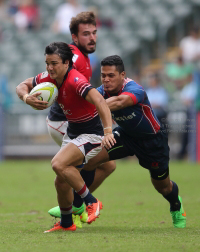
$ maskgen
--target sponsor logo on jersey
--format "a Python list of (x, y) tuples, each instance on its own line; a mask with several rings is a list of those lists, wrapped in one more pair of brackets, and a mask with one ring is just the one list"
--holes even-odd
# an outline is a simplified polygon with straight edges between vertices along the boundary
[(46, 71), (41, 74), (41, 79), (46, 78), (48, 76), (48, 72)]
[(133, 113), (127, 116), (118, 117), (114, 117), (114, 114), (112, 114), (113, 119), (116, 121), (125, 121), (133, 119), (135, 116), (136, 118), (135, 112), (131, 112)]
[[(151, 167), (151, 168), (156, 169), (160, 168), (159, 167), (159, 163), (157, 162), (152, 162)], [(163, 174), (163, 176), (164, 176), (164, 175)]]
[(72, 59), (73, 63), (75, 63), (79, 56), (80, 55), (74, 54), (73, 58)]
[(74, 82), (76, 82), (80, 79), (77, 77), (76, 77), (74, 78)]
[(88, 63), (86, 61), (86, 69), (90, 69), (90, 67)]
[(72, 115), (71, 110), (69, 109), (65, 110), (67, 109), (64, 109), (64, 105), (63, 104), (59, 104), (59, 105), (63, 111), (64, 114), (67, 115)]

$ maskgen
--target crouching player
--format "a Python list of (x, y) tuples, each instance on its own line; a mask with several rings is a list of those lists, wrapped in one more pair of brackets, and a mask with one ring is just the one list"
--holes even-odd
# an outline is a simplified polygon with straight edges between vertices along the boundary
[(170, 204), (170, 211), (174, 227), (183, 228), (186, 226), (186, 214), (183, 208), (182, 200), (179, 194), (179, 190), (177, 185), (174, 181), (170, 180), (169, 173), (169, 156), (168, 137), (165, 131), (161, 128), (160, 124), (153, 111), (145, 91), (142, 86), (136, 83), (132, 80), (125, 77), (124, 65), (122, 60), (119, 56), (115, 55), (103, 59), (101, 63), (101, 79), (102, 85), (97, 89), (106, 100), (106, 102), (111, 111), (113, 119), (116, 121), (119, 126), (113, 130), (113, 133), (117, 143), (110, 148), (105, 147), (98, 155), (89, 161), (88, 165), (91, 169), (102, 163), (112, 160), (120, 159), (129, 156), (136, 155), (141, 166), (149, 170), (152, 184), (155, 188)]

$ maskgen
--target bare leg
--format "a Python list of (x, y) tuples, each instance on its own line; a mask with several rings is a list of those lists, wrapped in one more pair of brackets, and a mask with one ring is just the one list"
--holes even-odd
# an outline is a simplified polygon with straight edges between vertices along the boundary
[(172, 190), (172, 186), (173, 186), (172, 182), (170, 180), (169, 175), (166, 179), (162, 180), (156, 180), (152, 178), (151, 179), (152, 183), (157, 191), (164, 196), (168, 195)]
[(114, 161), (110, 161), (108, 162), (107, 162), (103, 164), (98, 167), (97, 168), (95, 174), (94, 180), (90, 187), (89, 188), (90, 192), (94, 192), (102, 183), (111, 173), (115, 171), (116, 167), (116, 163)]
[[(96, 156), (90, 160), (89, 161), (84, 167), (84, 170), (90, 171), (96, 169), (94, 180), (90, 187), (89, 186), (90, 192), (91, 192), (95, 191), (110, 174), (115, 170), (116, 166), (115, 162), (113, 161), (109, 161), (109, 157), (108, 153), (104, 147), (101, 152)], [(108, 161), (110, 162), (107, 162)]]
[[(57, 197), (59, 205), (59, 206), (65, 208), (63, 207), (70, 206), (71, 202), (73, 202), (74, 196), (72, 190), (72, 189), (62, 178), (57, 176), (55, 180), (55, 185), (57, 192)], [(60, 195), (66, 195), (65, 198), (62, 196), (60, 198)]]
[(73, 200), (72, 192), (71, 187), (78, 191), (84, 186), (84, 182), (79, 172), (75, 167), (76, 166), (81, 164), (84, 157), (80, 150), (79, 151), (78, 147), (73, 144), (69, 143), (58, 152), (55, 156), (52, 161), (52, 167), (56, 174), (57, 174), (56, 183), (56, 188), (58, 196), (59, 202), (62, 202), (63, 207), (67, 207), (72, 204)]

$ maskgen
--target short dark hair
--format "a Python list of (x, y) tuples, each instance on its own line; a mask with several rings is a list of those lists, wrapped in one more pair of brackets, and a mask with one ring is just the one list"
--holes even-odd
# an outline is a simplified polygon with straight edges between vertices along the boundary
[(72, 59), (74, 55), (71, 48), (70, 49), (69, 45), (63, 42), (54, 42), (45, 47), (45, 55), (48, 54), (56, 54), (62, 59), (63, 65), (67, 59), (68, 61), (69, 59), (69, 66), (70, 68), (73, 64), (73, 63)]
[(116, 66), (116, 69), (119, 73), (123, 73), (121, 72), (125, 71), (124, 64), (120, 56), (116, 55), (111, 55), (113, 56), (109, 56), (105, 58), (101, 61), (101, 66)]
[(79, 13), (76, 17), (72, 17), (71, 22), (70, 20), (70, 24), (69, 26), (71, 34), (75, 34), (77, 37), (78, 33), (79, 24), (91, 24), (95, 26), (96, 26), (96, 18), (94, 13), (92, 12), (83, 12)]

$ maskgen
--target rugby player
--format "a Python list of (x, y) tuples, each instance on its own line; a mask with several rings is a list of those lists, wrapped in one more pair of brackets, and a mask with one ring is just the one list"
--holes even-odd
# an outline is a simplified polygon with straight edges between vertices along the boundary
[(183, 228), (186, 226), (186, 214), (183, 208), (182, 200), (179, 194), (179, 190), (177, 185), (174, 181), (170, 180), (169, 173), (169, 154), (168, 137), (165, 131), (156, 117), (143, 87), (135, 82), (131, 79), (125, 77), (125, 71), (122, 59), (116, 55), (115, 55), (104, 58), (101, 62), (101, 79), (102, 85), (97, 89), (106, 100), (107, 104), (111, 111), (113, 119), (117, 122), (118, 126), (112, 131), (117, 143), (110, 148), (105, 148), (96, 156), (87, 163), (91, 168), (101, 164), (110, 160), (115, 160), (135, 155), (138, 159), (141, 166), (149, 170), (152, 184), (155, 188), (170, 204), (170, 211), (174, 227)]
[[(61, 212), (61, 222), (55, 224), (53, 228), (44, 232), (50, 232), (59, 230), (70, 231), (75, 231), (76, 227), (72, 219), (72, 205), (74, 196), (72, 190), (72, 188), (79, 194), (85, 203), (88, 214), (88, 223), (92, 223), (99, 215), (101, 202), (94, 197), (89, 191), (77, 168), (79, 168), (100, 152), (103, 145), (110, 149), (116, 142), (112, 133), (112, 120), (110, 111), (105, 101), (98, 91), (92, 87), (86, 78), (80, 73), (72, 67), (73, 63), (72, 59), (74, 55), (71, 48), (66, 43), (60, 42), (53, 42), (45, 48), (46, 68), (47, 72), (38, 74), (36, 77), (27, 79), (18, 85), (16, 91), (20, 99), (31, 106), (41, 110), (47, 108), (47, 102), (41, 101), (37, 99), (39, 92), (32, 95), (28, 95), (35, 85), (45, 82), (50, 82), (55, 84), (59, 90), (59, 94), (57, 100), (59, 105), (62, 109), (68, 120), (67, 134), (63, 137), (62, 147), (52, 160), (52, 167), (57, 176), (55, 182), (58, 202)], [(100, 119), (101, 118), (103, 125), (103, 129)]]
[[(88, 54), (95, 52), (96, 48), (97, 33), (96, 22), (95, 16), (93, 12), (80, 12), (77, 16), (72, 18), (70, 24), (70, 29), (72, 40), (73, 42), (69, 45), (73, 50), (74, 57), (73, 58), (73, 67), (77, 69), (80, 73), (84, 75), (89, 82), (92, 76), (92, 70), (89, 59)], [(53, 140), (60, 146), (61, 146), (63, 138), (67, 130), (68, 122), (66, 117), (56, 101), (51, 107), (49, 113), (47, 117), (47, 123), (48, 131)], [(81, 170), (81, 175), (90, 191), (93, 192), (105, 179), (108, 176), (115, 170), (116, 166), (114, 160), (104, 164), (92, 171)], [(72, 206), (74, 217), (74, 221), (77, 227), (81, 228), (82, 226), (80, 219), (80, 217), (82, 222), (87, 222), (87, 215), (84, 211), (84, 205), (82, 199), (76, 192), (74, 196), (73, 208)], [(60, 211), (59, 207), (54, 207), (47, 212), (52, 216), (60, 218)]]

